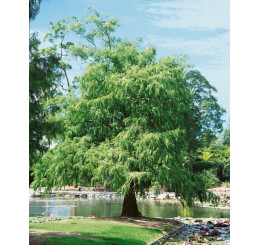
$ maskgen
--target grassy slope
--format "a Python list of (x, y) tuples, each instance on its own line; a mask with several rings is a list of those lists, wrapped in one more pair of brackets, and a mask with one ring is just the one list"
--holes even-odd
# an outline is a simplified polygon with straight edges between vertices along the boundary
[(30, 224), (30, 229), (35, 229), (40, 230), (66, 232), (74, 232), (82, 234), (80, 235), (102, 239), (99, 242), (91, 240), (86, 239), (81, 237), (71, 237), (73, 236), (65, 237), (57, 236), (49, 237), (45, 240), (44, 244), (82, 244), (132, 244), (139, 245), (148, 243), (154, 240), (162, 235), (161, 231), (157, 229), (150, 229), (130, 224), (120, 222), (110, 221), (83, 220), (82, 220), (71, 221), (56, 221), (44, 223), (34, 224)]

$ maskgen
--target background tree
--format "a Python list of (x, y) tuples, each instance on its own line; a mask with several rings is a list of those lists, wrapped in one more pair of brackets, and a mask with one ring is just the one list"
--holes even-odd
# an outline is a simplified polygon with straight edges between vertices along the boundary
[(34, 20), (36, 17), (36, 16), (39, 12), (40, 8), (40, 4), (42, 0), (29, 0), (29, 18), (30, 20)]
[(219, 182), (219, 180), (216, 176), (213, 170), (214, 169), (211, 169), (207, 170), (203, 170), (201, 174), (200, 175), (202, 180), (204, 184), (206, 189), (212, 188), (218, 186)]
[[(34, 164), (40, 159), (42, 155), (51, 145), (51, 139), (56, 138), (56, 134), (60, 132), (60, 126), (57, 120), (54, 121), (48, 120), (50, 113), (54, 113), (59, 108), (53, 104), (48, 107), (48, 101), (57, 95), (58, 87), (57, 78), (60, 77), (60, 73), (58, 69), (60, 65), (60, 59), (54, 52), (43, 52), (39, 49), (40, 43), (36, 32), (30, 34), (29, 47), (29, 164), (30, 172), (32, 174)], [(29, 0), (29, 15), (30, 21), (34, 19), (39, 11), (41, 1)], [(33, 180), (31, 174), (30, 175), (30, 184)]]
[(30, 121), (29, 130), (30, 164), (31, 168), (33, 165), (39, 158), (50, 146), (51, 142), (51, 138), (55, 138), (55, 134), (59, 132), (58, 122), (47, 122), (47, 118), (50, 113), (54, 113), (57, 107), (46, 108), (45, 104), (47, 100), (53, 97), (57, 94), (56, 75), (56, 69), (59, 63), (59, 59), (52, 55), (46, 56), (41, 53), (38, 49), (40, 42), (36, 37), (35, 33), (30, 36), (30, 48), (29, 46), (30, 53), (29, 76), (29, 123)]
[(224, 130), (222, 137), (222, 142), (221, 142), (223, 146), (230, 146), (230, 128), (228, 128)]
[(212, 86), (202, 74), (197, 70), (190, 70), (186, 75), (187, 83), (189, 88), (191, 92), (192, 98), (191, 109), (193, 112), (193, 116), (189, 122), (191, 126), (189, 127), (190, 129), (188, 133), (189, 149), (194, 151), (201, 147), (208, 147), (213, 141), (217, 139), (217, 135), (222, 132), (223, 126), (223, 120), (221, 119), (226, 110), (220, 107), (214, 94), (218, 90), (213, 86)]
[(208, 170), (206, 169), (214, 168), (221, 171), (219, 175), (220, 181), (229, 181), (230, 179), (230, 141), (229, 134), (230, 136), (230, 131), (229, 129), (225, 129), (221, 135), (217, 136), (217, 140), (212, 142), (208, 147), (199, 148), (197, 152), (200, 154), (198, 155), (197, 156), (196, 161), (194, 164), (194, 168), (199, 172), (200, 172), (204, 169)]
[[(198, 197), (201, 201), (207, 198), (206, 190), (199, 175), (190, 172), (189, 138), (199, 140), (198, 136), (202, 136), (206, 125), (202, 123), (201, 116), (196, 116), (194, 96), (189, 83), (189, 66), (185, 62), (183, 58), (167, 57), (157, 60), (155, 50), (152, 46), (142, 49), (139, 42), (122, 41), (112, 34), (118, 25), (117, 19), (100, 16), (97, 11), (91, 8), (92, 14), (80, 22), (74, 17), (68, 18), (52, 26), (53, 33), (46, 35), (52, 41), (60, 38), (59, 32), (72, 32), (82, 37), (86, 44), (78, 45), (73, 42), (67, 42), (64, 37), (61, 45), (65, 48), (65, 53), (78, 57), (89, 63), (86, 71), (81, 77), (77, 77), (74, 82), (78, 89), (70, 90), (69, 94), (61, 100), (63, 109), (56, 117), (61, 118), (65, 129), (64, 138), (54, 149), (50, 149), (44, 155), (34, 171), (35, 179), (31, 186), (36, 188), (45, 186), (49, 189), (54, 186), (60, 187), (65, 185), (83, 181), (92, 185), (96, 183), (105, 183), (108, 175), (108, 183), (111, 188), (118, 191), (122, 191), (125, 195), (122, 211), (123, 216), (140, 216), (135, 197), (136, 193), (144, 194), (145, 190), (157, 182), (163, 187), (173, 188), (180, 199), (190, 205), (193, 197)], [(195, 122), (194, 132), (191, 131), (191, 120), (195, 116)], [(213, 128), (211, 123), (208, 128)], [(215, 118), (210, 117), (211, 122)]]

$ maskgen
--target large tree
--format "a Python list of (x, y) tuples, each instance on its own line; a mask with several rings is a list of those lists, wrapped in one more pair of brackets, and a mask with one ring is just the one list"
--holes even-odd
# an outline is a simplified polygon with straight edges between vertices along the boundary
[[(204, 129), (193, 107), (195, 98), (190, 85), (191, 81), (187, 75), (189, 71), (189, 67), (181, 57), (168, 56), (157, 60), (155, 50), (151, 45), (143, 50), (138, 42), (123, 41), (112, 35), (118, 23), (114, 18), (102, 17), (94, 9), (92, 14), (80, 22), (73, 16), (52, 26), (53, 33), (47, 35), (51, 41), (58, 40), (63, 49), (62, 54), (72, 54), (89, 63), (85, 72), (81, 77), (77, 77), (74, 81), (78, 89), (70, 90), (69, 94), (58, 101), (63, 109), (61, 113), (56, 114), (56, 118), (62, 119), (62, 125), (65, 131), (63, 140), (53, 149), (49, 149), (34, 170), (35, 181), (31, 184), (34, 188), (45, 187), (49, 189), (54, 186), (59, 187), (69, 184), (80, 183), (94, 184), (99, 183), (108, 184), (112, 189), (123, 192), (125, 196), (122, 211), (122, 216), (140, 216), (136, 201), (136, 193), (144, 194), (145, 190), (157, 182), (164, 187), (174, 189), (178, 197), (190, 205), (193, 197), (198, 197), (201, 201), (208, 196), (199, 176), (190, 172), (189, 139), (201, 140), (199, 136)], [(68, 32), (79, 34), (86, 43), (78, 46), (73, 42), (64, 42)], [(193, 124), (199, 124), (191, 130)]]

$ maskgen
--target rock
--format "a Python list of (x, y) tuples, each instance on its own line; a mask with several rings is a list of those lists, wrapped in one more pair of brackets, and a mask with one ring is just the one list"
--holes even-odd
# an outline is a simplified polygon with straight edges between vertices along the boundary
[(199, 229), (202, 230), (203, 230), (207, 232), (208, 231), (210, 231), (209, 227), (203, 227), (203, 226)]
[(202, 222), (202, 219), (199, 219), (199, 218), (194, 221), (195, 222)]
[(150, 195), (149, 198), (157, 199), (156, 198), (156, 196), (154, 195)]
[[(229, 234), (230, 225), (228, 225), (224, 224), (229, 220), (227, 219), (219, 219), (215, 220), (218, 222), (209, 222), (210, 218), (202, 218), (202, 222), (197, 222), (201, 219), (195, 218), (181, 218), (183, 219), (179, 219), (186, 224), (185, 226), (186, 230), (185, 230), (180, 234), (174, 236), (172, 240), (169, 239), (169, 244), (171, 244), (170, 242), (174, 242), (172, 244), (179, 245), (177, 244), (181, 244), (186, 240), (191, 241), (191, 244), (204, 244), (204, 241), (206, 241), (206, 244), (217, 245), (229, 245), (230, 243), (230, 232)], [(214, 229), (215, 226), (214, 223), (218, 223), (218, 224), (220, 228)], [(198, 238), (193, 234), (198, 233), (202, 237)], [(188, 224), (192, 221), (192, 225)]]
[(176, 193), (172, 192), (168, 194), (169, 198), (173, 198), (171, 199), (175, 198), (175, 194)]
[(164, 193), (162, 194), (161, 194), (156, 198), (161, 199), (167, 199), (169, 197), (168, 194)]
[(214, 231), (211, 231), (210, 236), (216, 236), (220, 234), (220, 232), (216, 230), (212, 230)]
[(215, 241), (216, 239), (212, 237), (208, 237), (206, 238), (210, 241)]
[(224, 223), (217, 223), (213, 225), (215, 226), (213, 227), (225, 227), (230, 226)]

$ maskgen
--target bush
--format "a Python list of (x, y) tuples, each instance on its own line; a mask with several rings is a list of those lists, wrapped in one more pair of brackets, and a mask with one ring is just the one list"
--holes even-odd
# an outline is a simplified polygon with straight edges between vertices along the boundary
[(226, 182), (222, 182), (221, 185), (222, 186), (227, 187), (225, 188), (230, 188), (230, 182), (224, 181)]
[(214, 169), (212, 168), (216, 167), (219, 168), (219, 164), (218, 166), (217, 162), (213, 162), (201, 161), (196, 161), (198, 162), (194, 162), (193, 165), (193, 171), (196, 173), (200, 173), (204, 170)]
[(160, 189), (158, 185), (158, 183), (155, 183), (154, 187), (153, 185), (152, 188), (154, 195), (156, 195), (160, 194)]
[(229, 182), (230, 180), (230, 162), (229, 161), (225, 163), (224, 166), (224, 170), (222, 178), (223, 183), (224, 182)]
[(209, 169), (211, 170), (203, 170), (201, 174), (200, 175), (203, 182), (204, 182), (205, 188), (209, 189), (210, 188), (214, 188), (212, 187), (218, 186), (219, 182), (219, 179), (216, 177), (213, 169)]

